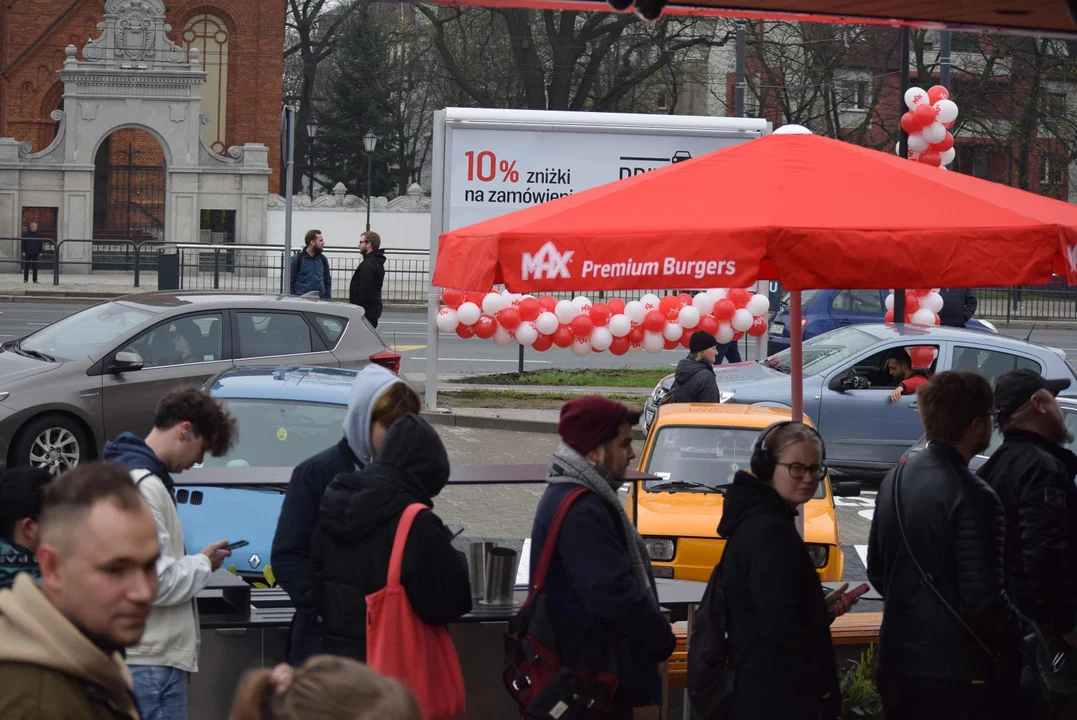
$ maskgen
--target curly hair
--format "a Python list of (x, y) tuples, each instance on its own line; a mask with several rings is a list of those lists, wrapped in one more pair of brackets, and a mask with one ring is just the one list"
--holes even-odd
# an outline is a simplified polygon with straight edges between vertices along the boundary
[(195, 434), (205, 441), (207, 450), (215, 457), (223, 456), (232, 448), (238, 436), (235, 418), (215, 399), (203, 390), (193, 387), (188, 387), (170, 392), (160, 400), (155, 410), (154, 427), (159, 430), (168, 430), (184, 422), (189, 422)]

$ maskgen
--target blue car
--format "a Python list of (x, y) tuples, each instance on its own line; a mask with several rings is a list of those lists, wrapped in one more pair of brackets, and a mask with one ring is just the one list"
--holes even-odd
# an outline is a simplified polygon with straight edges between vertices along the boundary
[[(340, 442), (350, 390), (358, 371), (320, 367), (235, 367), (207, 382), (205, 389), (218, 398), (237, 419), (239, 438), (234, 448), (222, 458), (206, 457), (203, 465), (176, 476), (178, 510), (188, 548), (200, 548), (219, 540), (246, 541), (250, 544), (234, 551), (224, 566), (232, 565), (243, 578), (261, 580), (266, 566), (272, 564), (271, 546), (286, 489), (294, 467), (306, 459)], [(242, 487), (213, 487), (224, 480)]]
[[(847, 290), (814, 290), (802, 292), (802, 316), (803, 336), (805, 340), (841, 327), (850, 325), (883, 322), (885, 314), (885, 301), (889, 290)], [(779, 307), (771, 316), (769, 325), (768, 356), (788, 349), (790, 344), (788, 295), (786, 291)], [(997, 332), (990, 323), (973, 318), (967, 325), (967, 329), (993, 333)]]

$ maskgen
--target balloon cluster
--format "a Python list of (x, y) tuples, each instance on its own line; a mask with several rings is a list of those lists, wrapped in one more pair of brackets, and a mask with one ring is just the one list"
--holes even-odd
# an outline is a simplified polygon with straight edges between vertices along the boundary
[(958, 106), (949, 97), (949, 93), (943, 86), (935, 86), (926, 91), (918, 87), (912, 87), (906, 92), (904, 100), (909, 110), (901, 118), (901, 126), (908, 134), (908, 159), (936, 167), (943, 167), (953, 162), (956, 156), (954, 148), (954, 138), (948, 129), (953, 127), (959, 112)]
[[(944, 300), (937, 289), (918, 289), (905, 292), (905, 323), (930, 326), (940, 324), (940, 319), (938, 314), (943, 308)], [(894, 322), (894, 294), (892, 290), (885, 300), (886, 313), (884, 318), (886, 322)]]
[(492, 339), (501, 346), (514, 342), (544, 352), (552, 347), (569, 348), (578, 356), (607, 351), (615, 355), (642, 350), (652, 353), (688, 346), (691, 335), (698, 330), (708, 331), (721, 343), (737, 341), (746, 333), (756, 337), (766, 334), (770, 304), (767, 297), (744, 289), (709, 289), (692, 295), (685, 293), (661, 297), (650, 293), (629, 302), (619, 298), (597, 303), (584, 296), (559, 301), (548, 294), (537, 297), (503, 292), (468, 292), (452, 289), (445, 289), (437, 318), (438, 328), (446, 333), (454, 331), (462, 338)]

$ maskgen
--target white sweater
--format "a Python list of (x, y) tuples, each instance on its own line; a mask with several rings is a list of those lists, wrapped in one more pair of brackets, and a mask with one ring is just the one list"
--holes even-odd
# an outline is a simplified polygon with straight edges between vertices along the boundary
[(166, 666), (189, 672), (197, 672), (200, 646), (200, 636), (195, 596), (208, 585), (212, 570), (210, 559), (203, 554), (187, 555), (179, 515), (164, 482), (148, 469), (131, 470), (131, 476), (152, 511), (156, 523), (160, 552), (156, 567), (159, 584), (158, 591), (141, 640), (127, 651), (127, 662), (131, 665)]

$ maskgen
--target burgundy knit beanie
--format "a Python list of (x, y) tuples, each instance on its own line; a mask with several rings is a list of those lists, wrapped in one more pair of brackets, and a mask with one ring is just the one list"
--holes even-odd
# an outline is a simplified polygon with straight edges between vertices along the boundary
[(568, 401), (562, 406), (558, 428), (558, 433), (567, 444), (581, 454), (585, 455), (609, 438), (625, 419), (628, 408), (622, 404), (599, 396), (581, 396)]

